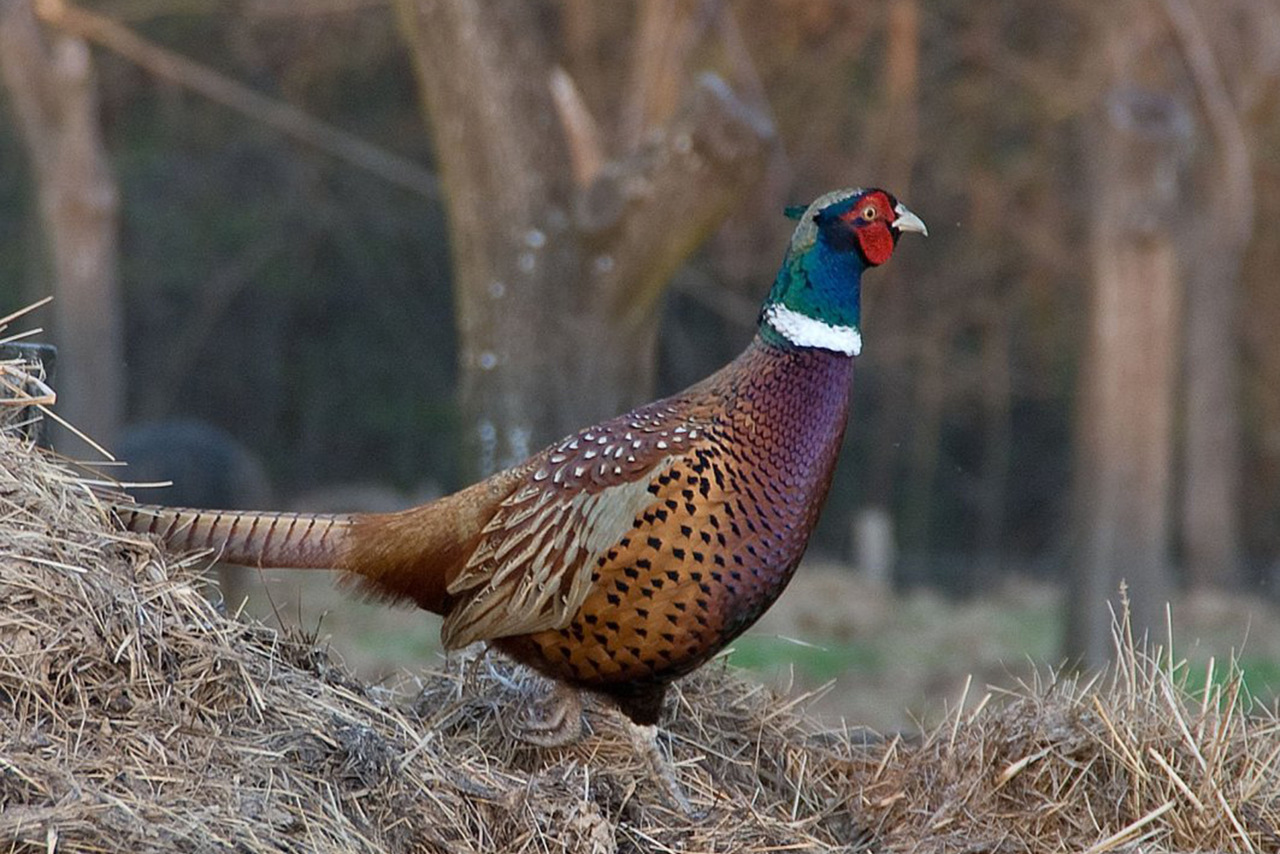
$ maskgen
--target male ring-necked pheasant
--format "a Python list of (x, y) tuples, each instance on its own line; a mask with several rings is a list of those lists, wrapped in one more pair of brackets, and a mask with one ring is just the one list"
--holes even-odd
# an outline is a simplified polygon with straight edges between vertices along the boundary
[(339, 569), (355, 575), (365, 587), (443, 616), (442, 640), (447, 649), (483, 640), (562, 684), (609, 696), (636, 725), (656, 724), (667, 684), (704, 663), (756, 620), (784, 589), (799, 562), (828, 491), (846, 421), (853, 357), (860, 351), (860, 274), (889, 259), (902, 232), (927, 233), (923, 222), (882, 189), (834, 191), (788, 214), (799, 220), (782, 266), (760, 314), (758, 334), (737, 360), (685, 391), (577, 432), (517, 465), (468, 488), (419, 507), (391, 514), (312, 515), (224, 512), (124, 505), (114, 508), (128, 529), (158, 535), (171, 549), (214, 549), (225, 561), (253, 566)]

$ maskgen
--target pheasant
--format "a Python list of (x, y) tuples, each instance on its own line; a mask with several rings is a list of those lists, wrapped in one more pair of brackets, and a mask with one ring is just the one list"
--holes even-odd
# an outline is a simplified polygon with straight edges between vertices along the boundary
[(864, 269), (887, 262), (903, 232), (927, 233), (924, 223), (883, 189), (848, 189), (825, 194), (809, 205), (786, 211), (798, 223), (783, 263), (760, 313), (758, 333), (737, 360), (682, 392), (578, 431), (517, 465), (452, 495), (397, 513), (333, 515), (225, 512), (120, 504), (113, 509), (128, 530), (156, 535), (173, 550), (212, 549), (225, 561), (252, 566), (339, 569), (379, 596), (406, 600), (443, 617), (442, 642), (450, 650), (481, 640), (567, 687), (606, 696), (638, 727), (656, 725), (668, 685), (707, 661), (754, 622), (780, 595), (798, 565), (829, 489), (846, 422), (853, 358), (860, 350), (860, 280)]

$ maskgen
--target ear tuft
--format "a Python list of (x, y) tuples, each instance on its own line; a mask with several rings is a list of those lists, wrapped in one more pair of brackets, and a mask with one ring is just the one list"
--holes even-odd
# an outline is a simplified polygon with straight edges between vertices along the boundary
[(792, 205), (788, 206), (784, 209), (784, 213), (787, 218), (794, 220), (800, 220), (809, 206), (805, 205), (800, 205)]

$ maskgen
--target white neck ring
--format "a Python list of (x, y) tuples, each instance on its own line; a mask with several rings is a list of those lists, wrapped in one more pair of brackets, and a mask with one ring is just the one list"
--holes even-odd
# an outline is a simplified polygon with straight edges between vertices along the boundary
[(830, 324), (795, 311), (778, 302), (766, 307), (763, 318), (774, 330), (796, 346), (821, 348), (855, 357), (861, 352), (862, 342), (859, 330), (855, 327)]

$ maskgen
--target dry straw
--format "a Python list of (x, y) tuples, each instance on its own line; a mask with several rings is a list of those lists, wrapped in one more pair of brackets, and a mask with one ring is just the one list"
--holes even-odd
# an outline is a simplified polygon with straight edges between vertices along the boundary
[[(597, 707), (588, 712), (592, 734), (570, 749), (544, 749), (520, 743), (509, 724), (543, 684), (492, 656), (451, 663), (392, 689), (359, 683), (310, 642), (220, 614), (199, 594), (196, 566), (167, 559), (145, 540), (115, 531), (88, 483), (74, 468), (36, 450), (9, 430), (0, 440), (0, 851), (146, 851), (753, 852), (801, 850), (990, 851), (1224, 850), (1280, 852), (1280, 739), (1275, 718), (1248, 707), (1233, 665), (1197, 700), (1183, 690), (1179, 671), (1123, 642), (1120, 667), (1104, 681), (1045, 680), (953, 714), (945, 725), (921, 738), (873, 740), (849, 731), (824, 731), (804, 714), (804, 699), (785, 699), (714, 665), (682, 682), (665, 729), (682, 784), (702, 816), (690, 817), (670, 808), (615, 713)], [(7, 361), (0, 370), (10, 398), (41, 395), (30, 365)], [(4, 407), (10, 424), (32, 405), (30, 398)]]
[(1163, 650), (1134, 643), (1124, 616), (1116, 627), (1116, 664), (1109, 674), (1084, 681), (1049, 676), (983, 698), (972, 711), (954, 710), (945, 724), (914, 745), (891, 744), (875, 773), (858, 775), (865, 819), (886, 849), (915, 851), (1104, 852), (1116, 850), (1280, 852), (1280, 725), (1274, 712), (1254, 704), (1244, 693), (1242, 674), (1233, 661), (1220, 671), (1211, 661), (1205, 675), (1206, 688), (1194, 695), (1187, 689), (1188, 669)]

